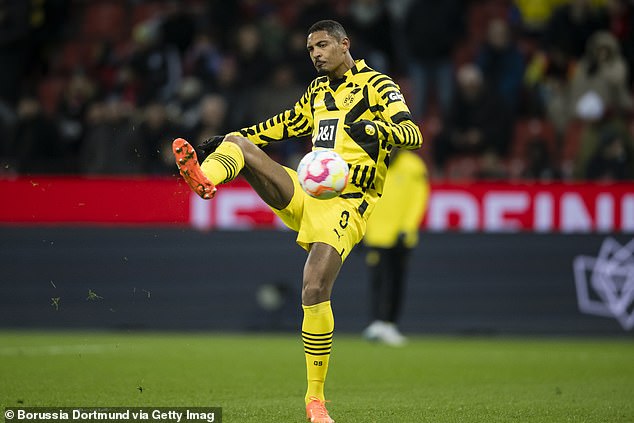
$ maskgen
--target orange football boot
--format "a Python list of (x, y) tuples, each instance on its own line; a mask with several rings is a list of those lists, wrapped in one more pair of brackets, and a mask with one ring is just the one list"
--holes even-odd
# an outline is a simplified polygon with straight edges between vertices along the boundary
[(199, 164), (195, 150), (184, 138), (178, 138), (173, 141), (172, 146), (173, 153), (176, 159), (176, 162), (181, 175), (193, 191), (197, 193), (202, 199), (209, 199), (213, 198), (217, 190), (215, 186), (203, 173)]
[(327, 410), (325, 406), (325, 402), (316, 397), (310, 397), (309, 402), (306, 406), (306, 410), (307, 420), (312, 423), (333, 423), (335, 422), (329, 415)]

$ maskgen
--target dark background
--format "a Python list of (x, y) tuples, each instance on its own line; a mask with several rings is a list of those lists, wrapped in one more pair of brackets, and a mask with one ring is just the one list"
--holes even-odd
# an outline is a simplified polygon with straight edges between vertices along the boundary
[[(294, 233), (280, 231), (202, 232), (189, 229), (144, 228), (0, 227), (0, 328), (132, 329), (167, 330), (258, 331), (295, 331), (301, 322), (300, 289), (305, 252), (294, 243)], [(422, 233), (420, 246), (414, 251), (401, 327), (405, 333), (470, 334), (510, 334), (631, 335), (613, 318), (584, 315), (578, 310), (572, 262), (577, 255), (597, 256), (605, 235), (499, 234)], [(368, 323), (368, 285), (362, 250), (358, 247), (346, 262), (335, 286), (333, 304), (338, 332), (360, 332)], [(630, 239), (616, 236), (618, 242), (625, 243)], [(56, 308), (53, 298), (60, 298)]]

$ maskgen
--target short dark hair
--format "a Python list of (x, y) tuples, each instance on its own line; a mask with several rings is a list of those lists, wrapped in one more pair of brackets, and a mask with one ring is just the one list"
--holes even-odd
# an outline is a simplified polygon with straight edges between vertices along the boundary
[(308, 32), (309, 35), (315, 32), (321, 31), (325, 31), (331, 36), (339, 41), (343, 40), (343, 39), (348, 37), (346, 32), (343, 26), (339, 22), (332, 20), (321, 20), (312, 25), (309, 29)]

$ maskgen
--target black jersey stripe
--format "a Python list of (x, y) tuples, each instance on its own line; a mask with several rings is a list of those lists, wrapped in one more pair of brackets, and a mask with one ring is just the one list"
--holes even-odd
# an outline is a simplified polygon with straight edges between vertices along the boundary
[(300, 114), (298, 114), (290, 118), (286, 121), (288, 122), (288, 126), (293, 127), (297, 127), (295, 126), (299, 125), (302, 120), (308, 120), (306, 117)]
[(388, 81), (393, 81), (388, 76), (382, 75), (382, 76), (372, 83), (372, 86), (376, 88), (377, 86), (383, 82)]
[(328, 111), (338, 111), (339, 109), (336, 104), (334, 98), (330, 92), (326, 92), (324, 96), (324, 103)]
[[(394, 83), (390, 81), (389, 83), (384, 84), (377, 88), (377, 92), (380, 93), (389, 88), (391, 88), (399, 92), (400, 92), (400, 90), (398, 86)], [(385, 94), (382, 95), (385, 96)]]
[(406, 145), (413, 145), (415, 138), (415, 133), (414, 129), (409, 126), (405, 125), (402, 126), (402, 127), (405, 134)]
[(294, 128), (295, 128), (297, 132), (299, 132), (303, 133), (307, 131), (310, 133), (312, 130), (312, 128), (310, 126), (310, 122), (308, 119), (304, 119), (300, 125), (295, 125)]
[(341, 193), (340, 198), (349, 199), (362, 198), (363, 196), (364, 195), (360, 192), (353, 192), (351, 193), (342, 194)]
[(337, 90), (345, 81), (345, 79), (339, 79), (330, 82), (329, 86), (332, 91), (337, 91)]
[(376, 73), (368, 79), (367, 84), (371, 84), (373, 80), (382, 76), (384, 75), (376, 71)]
[(397, 113), (390, 118), (393, 123), (398, 124), (405, 120), (412, 120), (411, 118), (411, 114), (407, 112), (402, 111)]
[(349, 125), (357, 121), (366, 111), (370, 109), (369, 103), (368, 99), (369, 93), (367, 85), (363, 89), (363, 95), (362, 99), (357, 102), (350, 110), (346, 115), (343, 122)]
[(367, 201), (365, 200), (364, 199), (358, 208), (358, 212), (362, 218), (364, 214), (367, 209), (368, 205), (369, 205)]

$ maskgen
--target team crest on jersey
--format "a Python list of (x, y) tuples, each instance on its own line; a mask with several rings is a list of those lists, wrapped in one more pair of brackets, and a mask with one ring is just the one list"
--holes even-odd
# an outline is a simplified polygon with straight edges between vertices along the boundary
[(353, 104), (355, 97), (354, 93), (351, 93), (347, 95), (343, 101), (343, 106), (345, 107), (349, 107)]

